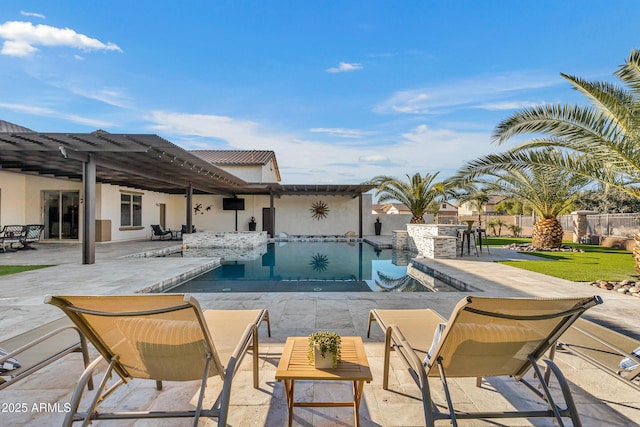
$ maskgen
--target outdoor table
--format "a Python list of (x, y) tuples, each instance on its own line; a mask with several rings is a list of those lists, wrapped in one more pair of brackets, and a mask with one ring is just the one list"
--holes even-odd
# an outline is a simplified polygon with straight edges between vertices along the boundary
[[(308, 337), (288, 337), (275, 376), (276, 381), (284, 381), (285, 391), (288, 407), (288, 426), (292, 425), (294, 407), (353, 407), (356, 426), (359, 426), (359, 406), (361, 401), (364, 382), (372, 382), (372, 376), (361, 337), (341, 337), (341, 359), (338, 363), (336, 368), (330, 369), (316, 369), (308, 359)], [(353, 401), (343, 402), (295, 402), (294, 397), (294, 385), (296, 380), (325, 381), (353, 381)]]

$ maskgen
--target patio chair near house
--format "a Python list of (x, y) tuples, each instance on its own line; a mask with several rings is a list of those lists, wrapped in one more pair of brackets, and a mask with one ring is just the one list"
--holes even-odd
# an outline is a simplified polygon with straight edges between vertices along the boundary
[(22, 239), (23, 240), (25, 236), (25, 227), (22, 225), (5, 225), (0, 233), (0, 249), (4, 252), (6, 252), (7, 248), (11, 248), (15, 245), (19, 245)]
[[(217, 417), (219, 426), (226, 425), (233, 380), (245, 355), (250, 351), (253, 357), (253, 386), (258, 389), (258, 328), (262, 322), (266, 322), (270, 337), (270, 324), (267, 310), (210, 310), (202, 311), (197, 301), (189, 295), (177, 294), (157, 294), (151, 295), (101, 296), (48, 296), (45, 301), (62, 309), (99, 352), (100, 356), (85, 369), (71, 398), (70, 409), (63, 424), (68, 427), (75, 421), (83, 421), (85, 425), (94, 420), (193, 417), (195, 427), (200, 417)], [(159, 391), (162, 387), (162, 381), (200, 381), (200, 390), (195, 407), (181, 411), (137, 411), (109, 412), (97, 409), (111, 393), (121, 385), (133, 379), (154, 380)], [(85, 401), (89, 407), (83, 412), (79, 408), (86, 382), (102, 363), (109, 364), (103, 376), (96, 384), (95, 396)], [(211, 409), (202, 409), (207, 380), (218, 375), (222, 381), (221, 389)]]
[(162, 240), (170, 240), (173, 238), (173, 234), (171, 230), (170, 229), (166, 230), (165, 230), (158, 224), (151, 224), (152, 232), (150, 241), (151, 240), (157, 239)]
[[(390, 350), (395, 350), (421, 391), (426, 425), (433, 426), (436, 420), (447, 419), (456, 427), (458, 419), (515, 418), (553, 417), (562, 427), (564, 417), (570, 417), (575, 427), (581, 423), (568, 383), (554, 361), (544, 359), (545, 363), (558, 382), (565, 406), (561, 407), (554, 398), (549, 387), (549, 377), (544, 376), (538, 361), (585, 310), (602, 302), (600, 297), (547, 299), (529, 298), (487, 298), (468, 296), (457, 304), (448, 320), (432, 310), (391, 310), (375, 309), (370, 312), (368, 336), (374, 321), (385, 331), (385, 348), (383, 372), (383, 389), (388, 389)], [(476, 386), (481, 387), (483, 377), (510, 376), (540, 397), (541, 406), (526, 410), (476, 412), (459, 411), (455, 407), (448, 383), (450, 378), (476, 378)], [(444, 390), (448, 409), (442, 412), (432, 401), (428, 377), (440, 377)], [(524, 375), (534, 371), (538, 386)]]
[[(180, 234), (182, 235), (187, 233), (187, 225), (182, 224)], [(192, 229), (191, 233), (195, 233), (196, 232), (196, 228), (195, 225), (192, 224)]]
[(44, 224), (29, 224), (24, 227), (24, 235), (20, 242), (23, 248), (28, 249), (36, 249), (31, 245), (39, 241), (44, 230)]

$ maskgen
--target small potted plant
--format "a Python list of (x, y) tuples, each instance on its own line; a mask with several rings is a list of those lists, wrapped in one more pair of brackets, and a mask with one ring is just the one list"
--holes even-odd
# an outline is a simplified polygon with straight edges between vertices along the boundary
[(338, 360), (341, 358), (341, 353), (340, 349), (341, 345), (341, 338), (336, 332), (320, 331), (311, 334), (308, 339), (309, 341), (308, 355), (309, 363), (314, 363), (315, 367), (319, 369), (336, 368)]
[(249, 222), (249, 231), (255, 231), (256, 229), (256, 222), (255, 217), (252, 216)]

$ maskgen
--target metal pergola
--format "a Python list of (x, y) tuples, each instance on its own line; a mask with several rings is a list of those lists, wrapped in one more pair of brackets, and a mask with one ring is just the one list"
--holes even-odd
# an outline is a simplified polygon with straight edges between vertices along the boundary
[(191, 230), (192, 218), (192, 193), (234, 195), (246, 182), (156, 135), (141, 135), (111, 134), (100, 130), (89, 134), (70, 133), (0, 132), (0, 169), (80, 181), (83, 183), (84, 203), (83, 264), (95, 263), (95, 191), (97, 182), (125, 186), (171, 194), (186, 194), (187, 200), (186, 222), (187, 230)]
[(348, 195), (359, 198), (359, 212), (360, 236), (362, 236), (362, 194), (376, 187), (368, 184), (344, 185), (340, 184), (320, 185), (284, 185), (277, 183), (248, 183), (165, 139), (153, 134), (114, 134), (103, 131), (88, 133), (38, 133), (17, 127), (18, 132), (0, 132), (0, 170), (13, 171), (30, 174), (75, 180), (83, 183), (84, 201), (83, 264), (95, 264), (95, 195), (96, 183), (105, 183), (170, 194), (185, 194), (187, 199), (186, 216), (187, 231), (192, 229), (192, 194), (247, 195), (270, 195), (270, 209), (274, 209), (273, 198), (285, 195)]

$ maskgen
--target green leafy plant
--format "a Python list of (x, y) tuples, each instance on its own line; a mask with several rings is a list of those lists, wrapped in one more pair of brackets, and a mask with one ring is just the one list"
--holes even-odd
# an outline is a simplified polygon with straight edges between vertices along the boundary
[(515, 224), (511, 224), (513, 225), (508, 225), (508, 229), (513, 233), (511, 234), (515, 237), (518, 237), (522, 230), (523, 229), (519, 226)]
[(321, 331), (309, 334), (308, 341), (309, 341), (308, 354), (309, 363), (314, 364), (314, 355), (316, 346), (320, 351), (323, 358), (328, 352), (333, 354), (333, 368), (337, 368), (337, 363), (341, 358), (341, 338), (336, 332)]

